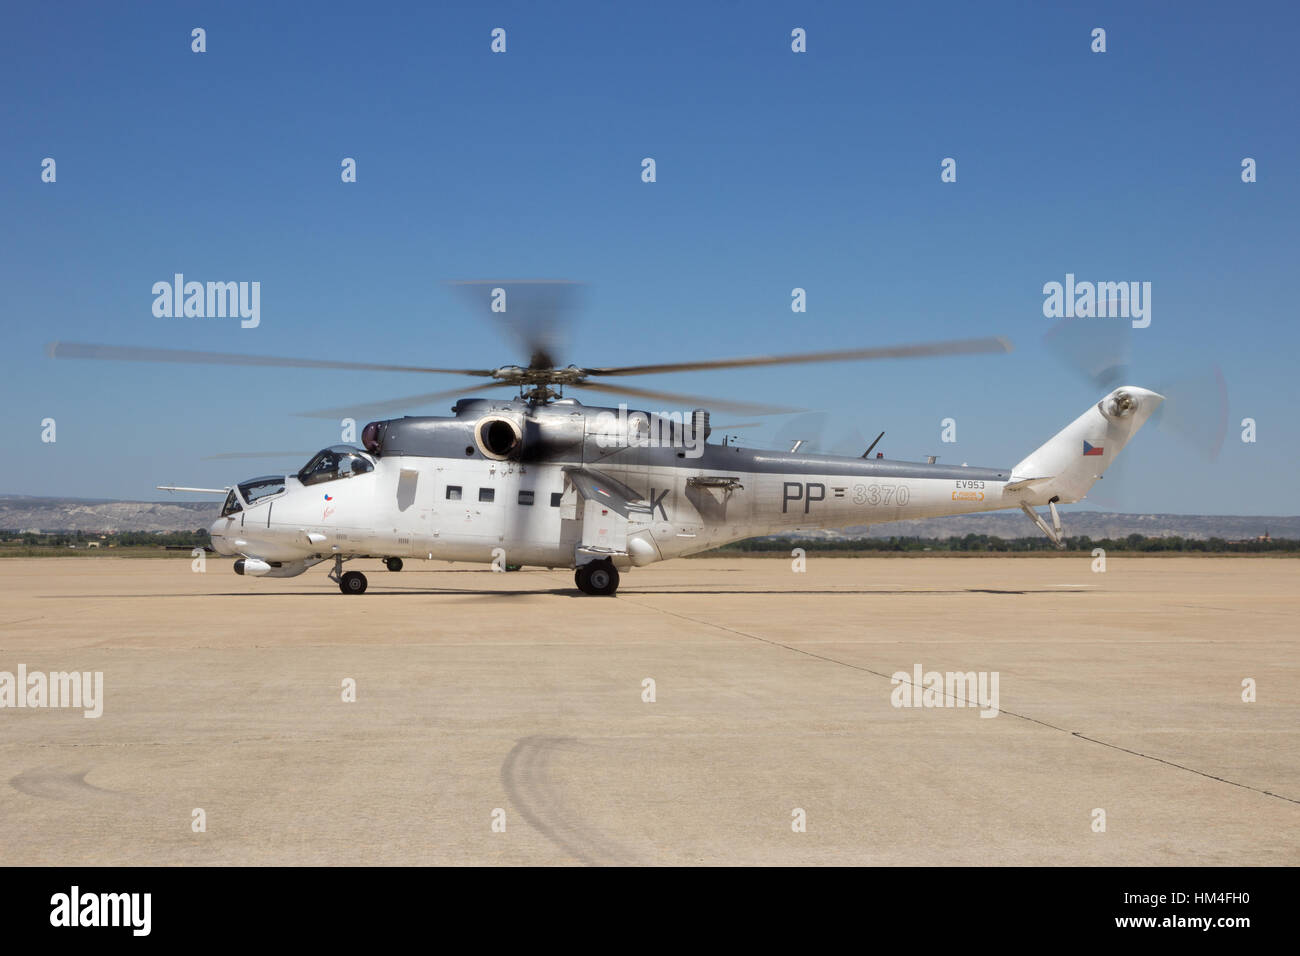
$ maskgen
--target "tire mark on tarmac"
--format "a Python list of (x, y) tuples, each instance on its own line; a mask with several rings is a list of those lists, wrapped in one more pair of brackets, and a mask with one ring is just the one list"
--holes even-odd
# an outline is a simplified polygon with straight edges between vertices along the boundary
[[(1094, 744), (1156, 762), (1177, 769), (1294, 804), (1300, 805), (1300, 800), (1288, 796), (1216, 775), (1153, 755), (1123, 747), (1112, 743), (1087, 736), (1081, 732), (1073, 731), (1027, 715), (1000, 708), (999, 713), (1006, 714)], [(704, 626), (716, 628), (742, 637), (794, 652), (817, 660), (842, 666), (873, 675), (892, 682), (893, 676), (864, 666), (844, 661), (723, 625), (697, 619), (661, 608), (630, 601), (618, 594), (617, 598), (633, 605)], [(945, 692), (944, 696), (971, 706), (980, 706), (975, 702)]]
[(129, 795), (115, 791), (103, 789), (86, 782), (85, 778), (89, 770), (77, 772), (49, 769), (25, 770), (9, 780), (11, 787), (29, 796), (63, 801), (70, 800), (80, 800), (86, 797), (121, 797)]
[(571, 738), (532, 736), (518, 741), (507, 756), (501, 768), (501, 779), (506, 795), (528, 824), (565, 852), (586, 865), (628, 864), (636, 863), (625, 850), (610, 841), (596, 829), (571, 821), (572, 814), (550, 774), (551, 757), (558, 751), (569, 749), (578, 742)]

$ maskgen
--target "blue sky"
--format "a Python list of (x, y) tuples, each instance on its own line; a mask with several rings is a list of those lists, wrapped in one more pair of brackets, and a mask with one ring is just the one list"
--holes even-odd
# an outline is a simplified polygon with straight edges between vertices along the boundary
[[(1099, 506), (1189, 513), (1289, 514), (1298, 433), (1293, 279), (1297, 254), (1296, 8), (1287, 4), (541, 4), (167, 4), (22, 6), (10, 8), (1, 37), (0, 272), (6, 358), (0, 419), (13, 458), (0, 492), (155, 499), (155, 483), (219, 485), (301, 462), (202, 460), (220, 452), (311, 449), (338, 441), (337, 427), (292, 413), (451, 387), (456, 379), (393, 374), (51, 361), (42, 349), (51, 339), (445, 366), (491, 366), (525, 359), (493, 328), (473, 320), (442, 280), (501, 276), (575, 278), (591, 283), (566, 363), (618, 365), (1006, 334), (1017, 346), (1013, 355), (666, 375), (636, 380), (647, 387), (829, 410), (829, 432), (884, 430), (887, 456), (1010, 466), (1101, 396), (1044, 348), (1043, 283), (1079, 279), (1152, 282), (1152, 326), (1132, 333), (1134, 383), (1158, 388), (1218, 363), (1228, 387), (1228, 438), (1213, 465), (1169, 431), (1150, 427), (1127, 449)], [(261, 326), (243, 330), (235, 319), (155, 318), (151, 286), (179, 271), (191, 279), (261, 282)], [(807, 289), (808, 313), (790, 312), (791, 288)], [(942, 418), (957, 419), (957, 444), (940, 443)], [(1258, 161), (1258, 183), (1241, 183), (1242, 157)], [(790, 52), (792, 28), (807, 29), (808, 53)], [(357, 159), (357, 183), (340, 182), (341, 158)], [(957, 183), (940, 183), (942, 158), (957, 159)], [(507, 53), (489, 52), (492, 28), (507, 30)], [(207, 53), (191, 53), (191, 28), (207, 30)], [(1240, 442), (1242, 418), (1258, 421), (1258, 442)], [(40, 182), (42, 158), (57, 160), (57, 183)], [(1107, 52), (1090, 52), (1092, 28), (1107, 30)], [(641, 182), (641, 159), (656, 159), (657, 183)], [(43, 418), (57, 420), (57, 442), (40, 442)], [(779, 419), (746, 436), (752, 444), (780, 431)]]

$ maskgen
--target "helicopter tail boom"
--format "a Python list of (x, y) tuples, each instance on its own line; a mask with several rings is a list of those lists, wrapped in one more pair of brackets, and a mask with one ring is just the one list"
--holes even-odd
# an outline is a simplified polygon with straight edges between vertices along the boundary
[(1131, 438), (1164, 401), (1164, 396), (1150, 390), (1134, 386), (1121, 386), (1110, 393), (1015, 466), (1007, 490), (1025, 490), (1024, 501), (1028, 504), (1043, 504), (1056, 501), (1070, 503), (1083, 498)]

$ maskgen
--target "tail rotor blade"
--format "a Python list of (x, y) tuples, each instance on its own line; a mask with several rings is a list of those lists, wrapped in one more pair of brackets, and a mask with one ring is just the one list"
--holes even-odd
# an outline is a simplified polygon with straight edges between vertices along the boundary
[(1057, 358), (1104, 392), (1124, 384), (1129, 378), (1131, 343), (1131, 327), (1129, 323), (1091, 318), (1066, 318), (1055, 324), (1044, 337), (1044, 342)]
[[(1211, 462), (1216, 459), (1226, 434), (1228, 405), (1226, 381), (1218, 365), (1193, 368), (1155, 386), (1166, 399), (1151, 420), (1189, 446), (1203, 459)], [(1070, 318), (1059, 321), (1044, 337), (1045, 344), (1063, 362), (1104, 392), (1133, 381), (1131, 354), (1133, 333), (1129, 322), (1094, 318)]]
[(1226, 435), (1228, 422), (1228, 399), (1226, 381), (1218, 364), (1192, 370), (1168, 382), (1162, 382), (1157, 390), (1167, 398), (1155, 415), (1156, 422), (1191, 448), (1199, 457), (1208, 462), (1214, 462), (1221, 450)]

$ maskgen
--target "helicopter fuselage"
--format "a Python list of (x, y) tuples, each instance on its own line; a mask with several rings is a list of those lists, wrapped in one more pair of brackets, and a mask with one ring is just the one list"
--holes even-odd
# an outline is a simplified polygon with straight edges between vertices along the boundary
[(1085, 484), (1072, 484), (1073, 455), (1044, 475), (1033, 474), (1034, 455), (1013, 469), (972, 467), (759, 450), (708, 441), (707, 413), (695, 412), (676, 434), (692, 439), (691, 427), (704, 431), (698, 442), (657, 441), (644, 430), (647, 416), (582, 405), (570, 399), (537, 406), (523, 401), (461, 400), (450, 417), (408, 417), (370, 424), (363, 432), (364, 449), (341, 446), (322, 452), (298, 474), (241, 483), (210, 530), (216, 551), (245, 557), (240, 573), (290, 577), (325, 559), (364, 556), (479, 562), (513, 566), (580, 567), (597, 560), (623, 570), (761, 535), (846, 527), (1077, 500), (1159, 401), (1159, 395), (1129, 388), (1155, 398), (1136, 420), (1106, 417), (1097, 405), (1052, 441), (1077, 445), (1071, 429), (1090, 436), (1102, 454), (1087, 453)]

